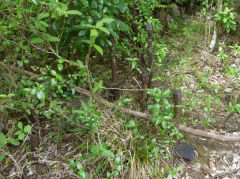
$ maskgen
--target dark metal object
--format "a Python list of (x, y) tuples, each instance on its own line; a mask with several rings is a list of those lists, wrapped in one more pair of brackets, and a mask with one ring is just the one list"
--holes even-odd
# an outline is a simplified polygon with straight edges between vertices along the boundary
[(191, 161), (189, 160), (192, 160), (194, 157), (195, 147), (189, 144), (181, 142), (179, 142), (175, 148), (178, 155), (182, 157), (183, 159)]

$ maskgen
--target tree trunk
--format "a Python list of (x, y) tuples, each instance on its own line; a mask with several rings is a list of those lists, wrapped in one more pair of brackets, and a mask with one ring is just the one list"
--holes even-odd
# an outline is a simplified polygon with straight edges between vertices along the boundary
[[(219, 26), (217, 23), (218, 22), (215, 22), (213, 35), (212, 38), (212, 39), (209, 46), (209, 51), (212, 53), (214, 50), (215, 49), (218, 38), (218, 34)], [(218, 0), (217, 3), (217, 12), (220, 11), (222, 11), (223, 0)]]

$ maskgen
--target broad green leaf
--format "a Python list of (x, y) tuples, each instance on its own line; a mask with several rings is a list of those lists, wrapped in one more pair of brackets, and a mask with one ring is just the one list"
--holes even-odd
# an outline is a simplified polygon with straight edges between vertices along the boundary
[(31, 131), (31, 127), (32, 126), (28, 125), (24, 127), (24, 132), (26, 133), (30, 133)]
[(48, 24), (47, 23), (43, 21), (39, 21), (39, 23), (45, 27), (48, 27)]
[(120, 164), (121, 162), (120, 156), (119, 158), (118, 156), (115, 160), (116, 165), (117, 164)]
[(64, 63), (65, 62), (65, 58), (61, 58), (59, 59), (58, 60), (59, 63)]
[(101, 87), (103, 85), (103, 81), (101, 79), (98, 84), (95, 85), (93, 89), (93, 93), (97, 92)]
[(19, 135), (22, 131), (20, 130), (16, 132), (15, 135)]
[(5, 159), (5, 155), (3, 154), (1, 154), (0, 157), (0, 162), (1, 162)]
[(96, 28), (98, 28), (98, 29), (104, 32), (109, 35), (110, 33), (110, 31), (106, 28), (101, 26)]
[(167, 129), (167, 125), (166, 121), (162, 121), (162, 125), (163, 129)]
[(94, 146), (91, 148), (91, 152), (95, 155), (99, 155), (102, 149), (101, 146)]
[(83, 24), (82, 27), (87, 27), (91, 29), (95, 28), (95, 26), (88, 24)]
[(108, 24), (114, 21), (114, 19), (112, 18), (104, 18), (102, 19), (96, 23), (96, 28), (102, 27), (104, 23), (107, 23)]
[(79, 170), (83, 168), (82, 164), (79, 162), (77, 162), (77, 169)]
[(31, 115), (31, 111), (28, 109), (25, 110), (27, 114)]
[(77, 60), (77, 64), (81, 66), (84, 66), (84, 64), (81, 60)]
[(172, 109), (172, 105), (170, 104), (166, 106), (165, 105), (165, 109), (168, 111)]
[(172, 174), (170, 172), (167, 178), (168, 179), (173, 179)]
[(18, 141), (14, 139), (8, 138), (8, 142), (13, 145), (17, 146), (20, 145), (20, 141), (19, 143)]
[(93, 44), (93, 46), (102, 56), (103, 54), (103, 49), (99, 46), (95, 44)]
[(130, 120), (128, 124), (126, 124), (127, 129), (128, 128), (132, 128), (136, 127), (136, 125), (135, 121), (131, 120), (131, 122)]
[(63, 78), (62, 77), (60, 74), (57, 74), (56, 77), (58, 80), (62, 81)]
[(135, 68), (137, 64), (137, 62), (136, 61), (132, 61), (132, 63), (131, 70), (135, 69)]
[(103, 150), (102, 155), (107, 157), (114, 158), (114, 156), (113, 152), (112, 152), (109, 150)]
[(43, 12), (45, 13), (40, 13), (38, 16), (38, 20), (39, 20), (49, 17), (49, 13)]
[(52, 24), (53, 29), (57, 34), (60, 30), (60, 28), (57, 22), (55, 20)]
[(91, 29), (90, 34), (91, 37), (97, 37), (98, 35), (98, 31), (95, 29)]
[(119, 0), (113, 0), (113, 2), (114, 4), (118, 4), (119, 2)]
[(6, 145), (7, 141), (7, 137), (6, 139), (4, 135), (1, 131), (0, 134), (0, 146), (2, 146)]
[(5, 99), (9, 97), (5, 94), (0, 94), (0, 98), (1, 98)]
[(33, 21), (35, 25), (34, 29), (36, 29), (40, 31), (46, 32), (47, 30), (45, 26), (39, 21), (37, 20), (35, 20)]
[(37, 116), (39, 114), (39, 110), (34, 110), (34, 112)]
[(54, 76), (58, 75), (57, 74), (55, 70), (51, 70), (51, 74)]
[(81, 107), (82, 107), (84, 111), (88, 111), (88, 107), (89, 108), (86, 103), (82, 101), (81, 103)]
[(103, 9), (103, 13), (106, 13), (108, 9), (109, 8), (105, 7)]
[(86, 31), (80, 31), (78, 35), (80, 36), (84, 36), (86, 33)]
[(95, 85), (93, 89), (93, 93), (97, 92), (100, 88), (98, 85)]
[(70, 60), (69, 63), (70, 66), (74, 65), (75, 62), (72, 60)]
[(20, 140), (23, 140), (25, 135), (22, 131), (18, 136), (19, 141)]
[(81, 153), (78, 155), (78, 159), (81, 160), (83, 159), (83, 157)]
[(63, 70), (63, 65), (62, 64), (58, 64), (58, 70), (61, 71)]
[(80, 2), (86, 7), (90, 6), (89, 5), (89, 4), (88, 0), (81, 0)]
[(91, 7), (96, 9), (97, 7), (97, 2), (94, 0), (92, 0), (91, 3)]
[(18, 122), (18, 127), (19, 129), (23, 130), (23, 126), (22, 122)]
[(153, 108), (153, 112), (159, 112), (160, 110), (160, 106), (161, 108), (160, 104), (155, 104)]
[(101, 13), (95, 10), (90, 10), (89, 13), (90, 16), (93, 17), (98, 17), (98, 18), (102, 17), (102, 14), (99, 14)]
[(127, 7), (128, 6), (124, 3), (122, 3), (120, 2), (117, 6), (121, 12), (122, 13), (124, 13), (126, 11)]
[(38, 37), (34, 37), (31, 39), (31, 43), (34, 44), (39, 44), (43, 43), (43, 39), (42, 39)]
[(169, 103), (168, 100), (165, 98), (163, 98), (163, 103), (166, 107)]
[(32, 1), (36, 6), (37, 4), (37, 0), (32, 0)]
[(65, 14), (72, 15), (77, 15), (81, 16), (83, 14), (79, 11), (75, 10), (69, 10), (65, 12), (67, 13)]
[(82, 170), (77, 173), (81, 176), (81, 178), (85, 179), (89, 178), (88, 177), (85, 172), (85, 171)]
[(226, 23), (228, 19), (226, 18), (228, 17), (224, 17), (223, 20), (224, 23)]
[(132, 101), (132, 99), (128, 98), (127, 98), (123, 99), (123, 101), (124, 103), (128, 103)]
[(171, 90), (167, 89), (169, 90), (164, 91), (163, 95), (164, 97), (168, 97), (171, 93)]
[(34, 95), (38, 92), (37, 91), (35, 88), (31, 90), (31, 94)]
[(9, 96), (7, 97), (14, 97), (16, 95), (11, 93), (7, 95)]
[(72, 93), (73, 96), (75, 93), (75, 88), (72, 87), (71, 89)]
[(90, 45), (92, 44), (90, 40), (83, 40), (81, 41)]
[(37, 98), (41, 100), (45, 99), (45, 93), (42, 91), (38, 91), (37, 94)]
[(17, 62), (20, 68), (21, 67), (23, 66), (23, 62), (19, 60)]
[(51, 42), (56, 42), (60, 40), (59, 38), (46, 33), (45, 34), (45, 35), (48, 41)]
[(121, 172), (122, 168), (122, 166), (121, 165), (117, 165), (117, 169), (116, 167), (117, 171)]
[(163, 119), (166, 120), (171, 120), (173, 118), (170, 116), (164, 116)]
[(118, 20), (114, 23), (116, 23), (117, 28), (123, 31), (128, 31), (129, 29), (129, 27), (125, 22)]

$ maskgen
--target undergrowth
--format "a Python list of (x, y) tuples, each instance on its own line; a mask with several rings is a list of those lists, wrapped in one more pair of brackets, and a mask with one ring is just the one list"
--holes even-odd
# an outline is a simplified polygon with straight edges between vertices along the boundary
[[(210, 127), (214, 124), (214, 114), (221, 106), (223, 86), (209, 82), (213, 71), (205, 69), (196, 74), (193, 70), (199, 70), (199, 51), (204, 50), (204, 19), (171, 19), (171, 24), (164, 28), (159, 19), (154, 18), (153, 13), (155, 8), (171, 9), (171, 4), (165, 2), (137, 0), (135, 5), (124, 0), (116, 1), (61, 1), (24, 1), (20, 0), (2, 2), (0, 6), (1, 17), (0, 24), (1, 35), (0, 55), (2, 58), (0, 66), (0, 165), (6, 165), (11, 161), (16, 167), (16, 172), (13, 176), (22, 177), (24, 168), (14, 159), (15, 155), (33, 151), (38, 154), (48, 151), (48, 146), (45, 137), (57, 146), (71, 145), (71, 152), (67, 152), (67, 157), (62, 160), (71, 175), (82, 178), (172, 178), (182, 169), (171, 164), (175, 158), (174, 147), (184, 136), (178, 129), (174, 117), (174, 106), (172, 100), (172, 89), (183, 89), (183, 104), (178, 106), (181, 110), (180, 122), (186, 125)], [(239, 68), (230, 63), (230, 57), (240, 57), (239, 44), (229, 44), (222, 42), (216, 52), (222, 64), (221, 69), (222, 74), (239, 81)], [(117, 59), (119, 78), (125, 78), (125, 89), (114, 85), (110, 88), (105, 87), (105, 82), (117, 84), (110, 76), (114, 69), (113, 57)], [(151, 115), (152, 121), (131, 116), (127, 113), (121, 113), (120, 107), (142, 110)], [(103, 106), (96, 96), (107, 95), (111, 92), (114, 97), (116, 106)], [(239, 102), (236, 96), (228, 104), (228, 112), (239, 112)], [(87, 97), (77, 91), (76, 86), (90, 90), (94, 95)], [(37, 76), (24, 76), (21, 69), (37, 74)], [(235, 29), (234, 18), (230, 18), (231, 27), (227, 28), (227, 32)], [(44, 145), (33, 145), (33, 140), (40, 140)], [(219, 23), (225, 23), (221, 18), (221, 12), (218, 18)], [(201, 116), (194, 116), (201, 110)], [(28, 164), (26, 168), (31, 168), (32, 164)], [(62, 164), (54, 164), (56, 168)], [(46, 133), (40, 134), (41, 129)], [(119, 92), (116, 96), (116, 87)], [(143, 86), (148, 79), (148, 84)]]

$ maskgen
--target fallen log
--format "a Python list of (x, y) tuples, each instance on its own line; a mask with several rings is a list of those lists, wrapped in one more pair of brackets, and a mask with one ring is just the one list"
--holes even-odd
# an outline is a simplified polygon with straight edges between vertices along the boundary
[[(77, 93), (90, 97), (91, 96), (93, 96), (96, 101), (102, 104), (112, 108), (117, 108), (124, 113), (127, 113), (132, 116), (135, 117), (144, 119), (149, 120), (151, 121), (152, 119), (150, 115), (142, 112), (132, 110), (127, 108), (121, 107), (104, 99), (98, 95), (91, 92), (85, 89), (81, 88), (77, 86), (75, 89)], [(197, 129), (194, 129), (180, 124), (177, 126), (180, 131), (185, 132), (189, 134), (197, 136), (204, 137), (221, 141), (226, 142), (233, 142), (240, 141), (240, 136), (228, 136), (217, 134), (217, 132), (215, 133)], [(38, 78), (40, 77), (40, 75), (12, 66), (10, 66), (6, 65), (1, 62), (0, 61), (0, 65), (15, 72), (19, 72), (27, 76)]]

